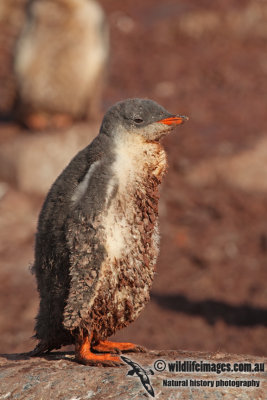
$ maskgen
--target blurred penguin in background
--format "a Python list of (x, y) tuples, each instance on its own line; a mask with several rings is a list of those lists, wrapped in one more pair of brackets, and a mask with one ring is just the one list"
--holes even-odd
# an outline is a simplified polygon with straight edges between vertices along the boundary
[(13, 70), (14, 49), (16, 45), (16, 42), (25, 21), (25, 11), (27, 0), (0, 0), (0, 121), (3, 121), (12, 119), (12, 115), (16, 98), (16, 82)]
[(14, 65), (18, 88), (17, 116), (20, 121), (30, 129), (37, 130), (52, 128), (65, 128), (76, 120), (95, 118), (100, 107), (108, 57), (108, 29), (104, 13), (98, 3), (93, 0), (30, 0), (28, 4), (26, 21), (25, 26), (18, 40), (14, 60)]

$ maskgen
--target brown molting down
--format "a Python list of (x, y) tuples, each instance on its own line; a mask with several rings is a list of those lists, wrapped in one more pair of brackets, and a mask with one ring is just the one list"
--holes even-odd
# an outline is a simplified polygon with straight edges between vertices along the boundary
[[(92, 247), (88, 255), (88, 248), (84, 246), (84, 251), (80, 251), (79, 267), (74, 260), (71, 272), (72, 279), (70, 291), (64, 314), (64, 325), (66, 329), (82, 331), (87, 331), (89, 336), (93, 332), (93, 342), (104, 340), (122, 328), (128, 325), (137, 318), (149, 299), (149, 292), (152, 285), (156, 260), (159, 252), (158, 223), (158, 214), (159, 186), (166, 169), (166, 162), (165, 153), (159, 143), (147, 144), (146, 159), (144, 166), (140, 166), (134, 180), (127, 183), (127, 191), (117, 194), (104, 214), (97, 223), (104, 237), (110, 236), (108, 224), (111, 214), (117, 216), (110, 222), (119, 225), (121, 221), (126, 220), (121, 228), (124, 238), (123, 249), (120, 257), (110, 257), (107, 242), (105, 246), (106, 259), (102, 262), (100, 274), (94, 270), (83, 269), (81, 265), (88, 266), (88, 257), (92, 257), (94, 252)], [(83, 223), (80, 230), (86, 229), (88, 234), (88, 228)], [(92, 292), (96, 292), (96, 296), (91, 299)], [(100, 265), (94, 261), (91, 265)], [(79, 246), (78, 239), (75, 246)], [(80, 298), (82, 292), (84, 299)], [(85, 293), (90, 293), (88, 297)]]
[[(131, 250), (130, 254), (126, 255), (119, 260), (115, 260), (109, 267), (103, 279), (98, 295), (93, 304), (89, 319), (95, 322), (91, 328), (94, 334), (93, 338), (96, 342), (101, 339), (101, 341), (112, 335), (117, 331), (128, 325), (137, 318), (147, 302), (149, 301), (149, 292), (152, 285), (155, 267), (155, 263), (158, 253), (158, 244), (154, 237), (157, 232), (158, 206), (157, 178), (153, 176), (150, 180), (151, 185), (146, 186), (147, 191), (143, 196), (139, 190), (136, 196), (136, 206), (131, 235), (136, 238), (135, 245)], [(112, 271), (116, 271), (117, 275), (116, 287), (110, 285), (112, 278)], [(143, 221), (141, 224), (137, 222)], [(122, 293), (121, 297), (118, 295)]]

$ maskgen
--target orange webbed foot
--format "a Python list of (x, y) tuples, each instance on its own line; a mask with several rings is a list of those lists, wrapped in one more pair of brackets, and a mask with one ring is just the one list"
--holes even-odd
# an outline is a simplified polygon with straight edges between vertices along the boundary
[(23, 120), (27, 128), (33, 131), (42, 131), (46, 129), (49, 125), (49, 123), (47, 115), (40, 112), (41, 113), (39, 113), (35, 112), (37, 113), (32, 113), (26, 116)]
[(117, 356), (113, 356), (109, 353), (105, 354), (97, 354), (90, 352), (86, 353), (88, 354), (81, 356), (83, 357), (78, 357), (76, 356), (75, 360), (83, 365), (94, 366), (113, 367), (123, 365), (123, 363), (119, 357)]
[(89, 339), (87, 335), (86, 337), (81, 340), (78, 340), (76, 344), (75, 355), (75, 360), (80, 363), (85, 365), (94, 366), (118, 366), (123, 365), (123, 363), (119, 357), (109, 354), (96, 354), (91, 351), (91, 339)]
[(126, 352), (146, 352), (146, 349), (141, 346), (131, 343), (116, 342), (106, 341), (99, 341), (97, 345), (94, 345), (92, 349), (93, 351), (105, 353), (106, 352), (111, 353), (115, 353), (120, 354)]
[(23, 119), (24, 123), (29, 130), (36, 131), (41, 131), (54, 129), (63, 130), (68, 128), (72, 125), (73, 121), (72, 117), (67, 114), (49, 114), (40, 112), (36, 112), (30, 114)]
[(66, 114), (55, 114), (51, 119), (51, 125), (58, 129), (66, 129), (70, 127), (72, 125), (73, 121), (72, 117), (70, 115)]

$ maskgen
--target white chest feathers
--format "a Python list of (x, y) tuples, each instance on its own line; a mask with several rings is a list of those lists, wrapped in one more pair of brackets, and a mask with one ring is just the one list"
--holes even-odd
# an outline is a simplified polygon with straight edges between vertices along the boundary
[[(109, 255), (117, 259), (130, 253), (134, 254), (135, 248), (141, 239), (140, 224), (138, 227), (135, 220), (141, 216), (137, 216), (139, 211), (136, 201), (136, 192), (139, 191), (146, 197), (146, 185), (150, 177), (154, 175), (160, 182), (167, 165), (165, 152), (161, 146), (157, 143), (147, 143), (141, 137), (139, 142), (129, 143), (129, 141), (120, 141), (117, 145), (115, 153), (115, 160), (112, 166), (113, 181), (118, 183), (117, 195), (112, 201), (107, 211), (105, 219), (106, 241), (106, 245)], [(158, 236), (157, 221), (155, 221), (155, 233), (152, 239), (152, 247), (158, 247)]]
[(128, 136), (124, 140), (120, 140), (116, 143), (115, 152), (115, 161), (112, 167), (113, 173), (118, 180), (120, 189), (123, 190), (127, 187), (129, 191), (135, 190), (141, 187), (147, 176), (149, 174), (159, 177), (160, 181), (167, 167), (166, 154), (161, 145), (157, 142), (146, 142), (141, 135), (138, 139), (136, 136), (131, 140)]

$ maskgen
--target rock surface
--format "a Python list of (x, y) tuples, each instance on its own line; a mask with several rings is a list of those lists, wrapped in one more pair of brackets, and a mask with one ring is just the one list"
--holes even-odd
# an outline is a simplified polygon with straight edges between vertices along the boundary
[[(73, 362), (73, 353), (62, 353), (56, 352), (44, 358), (30, 358), (22, 354), (1, 355), (0, 360), (0, 374), (1, 378), (0, 399), (52, 399), (56, 400), (115, 399), (135, 399), (154, 398), (146, 390), (137, 375), (126, 375), (132, 368), (128, 365), (117, 367), (107, 368), (83, 366)], [(144, 354), (126, 354), (127, 358), (138, 363), (147, 373), (156, 399), (217, 399), (262, 400), (266, 399), (267, 387), (266, 372), (255, 373), (236, 372), (218, 373), (212, 372), (208, 373), (196, 372), (169, 372), (168, 367), (170, 362), (194, 360), (198, 362), (202, 361), (213, 364), (231, 363), (231, 367), (236, 363), (260, 363), (267, 362), (263, 358), (248, 356), (241, 356), (218, 353), (213, 354), (196, 352), (166, 351), (150, 351)], [(180, 382), (180, 386), (164, 386), (164, 382)], [(214, 387), (206, 386), (207, 382), (213, 382)], [(246, 386), (250, 381), (251, 387)]]

